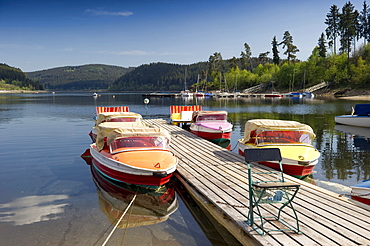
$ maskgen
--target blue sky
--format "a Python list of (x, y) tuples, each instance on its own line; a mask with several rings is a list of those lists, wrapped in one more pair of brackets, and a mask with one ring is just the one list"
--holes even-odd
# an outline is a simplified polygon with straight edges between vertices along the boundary
[[(0, 62), (19, 68), (26, 72), (34, 71), (69, 65), (100, 64), (134, 67), (155, 62), (164, 62), (180, 64), (190, 64), (202, 61), (207, 61), (214, 52), (220, 52), (224, 59), (239, 57), (244, 48), (244, 43), (248, 43), (251, 48), (252, 56), (258, 56), (261, 52), (271, 51), (271, 41), (275, 35), (280, 42), (286, 30), (293, 36), (293, 41), (300, 51), (296, 56), (302, 60), (306, 60), (316, 45), (321, 34), (326, 28), (324, 21), (333, 3), (341, 9), (346, 1), (324, 0), (258, 0), (254, 1), (246, 0), (134, 0), (99, 1), (95, 0), (45, 0), (0, 0)], [(362, 11), (363, 0), (351, 1), (357, 10)], [(280, 48), (280, 57), (284, 58), (283, 52)]]

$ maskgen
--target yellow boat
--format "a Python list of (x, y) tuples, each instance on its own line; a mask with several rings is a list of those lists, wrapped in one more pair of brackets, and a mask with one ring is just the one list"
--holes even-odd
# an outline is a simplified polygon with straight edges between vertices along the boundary
[[(249, 120), (245, 125), (244, 139), (238, 140), (238, 153), (244, 156), (244, 149), (261, 148), (279, 148), (281, 153), (283, 169), (284, 173), (301, 178), (311, 174), (320, 156), (320, 152), (312, 146), (312, 141), (316, 136), (310, 126), (294, 121), (275, 120), (267, 119), (257, 119), (253, 120)], [(261, 163), (275, 169), (280, 170), (278, 162), (261, 162)]]

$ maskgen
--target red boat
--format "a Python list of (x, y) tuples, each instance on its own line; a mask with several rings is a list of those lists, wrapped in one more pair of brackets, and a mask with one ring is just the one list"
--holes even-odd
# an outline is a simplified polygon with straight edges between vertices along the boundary
[(370, 205), (370, 179), (366, 180), (363, 181), (363, 182), (353, 186), (351, 186), (352, 190), (351, 191), (351, 195), (352, 199), (356, 200), (365, 204)]
[(165, 129), (154, 127), (148, 127), (134, 128), (122, 127), (123, 123), (111, 122), (104, 122), (97, 126), (97, 133), (96, 143), (90, 144), (90, 152), (92, 159), (92, 163), (102, 174), (111, 179), (121, 182), (138, 185), (146, 186), (155, 189), (169, 181), (176, 168), (178, 160), (169, 150), (170, 134)]
[(268, 98), (280, 98), (284, 96), (280, 94), (279, 94), (265, 94), (264, 96)]
[(228, 148), (230, 144), (230, 139), (233, 125), (227, 121), (227, 111), (197, 111), (193, 113), (192, 118), (192, 122), (190, 126), (190, 132), (198, 136), (208, 140), (221, 146), (221, 147)]

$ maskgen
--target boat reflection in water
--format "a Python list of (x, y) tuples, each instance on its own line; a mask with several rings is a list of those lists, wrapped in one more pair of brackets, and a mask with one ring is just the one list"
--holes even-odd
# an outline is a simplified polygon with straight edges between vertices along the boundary
[(363, 150), (370, 150), (370, 128), (352, 126), (344, 125), (335, 125), (334, 129), (337, 131), (352, 135), (353, 141), (354, 146), (359, 148)]
[(137, 195), (132, 206), (124, 217), (117, 226), (119, 228), (125, 228), (149, 225), (163, 222), (167, 220), (171, 214), (177, 210), (178, 206), (178, 200), (174, 189), (170, 183), (164, 185), (155, 191), (132, 185), (127, 184), (127, 185), (109, 180), (103, 176), (91, 165), (91, 170), (94, 182), (96, 184), (99, 201), (100, 209), (107, 217), (114, 226), (121, 217), (136, 194)]

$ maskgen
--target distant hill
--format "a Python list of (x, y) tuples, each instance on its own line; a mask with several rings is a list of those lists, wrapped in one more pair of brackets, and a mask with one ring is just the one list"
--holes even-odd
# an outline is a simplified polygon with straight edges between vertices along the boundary
[(187, 89), (191, 88), (191, 85), (197, 83), (198, 75), (207, 70), (208, 66), (208, 62), (201, 62), (189, 65), (184, 65), (164, 63), (153, 63), (139, 66), (134, 70), (118, 78), (108, 89), (112, 91), (179, 91), (184, 90), (185, 82), (185, 75), (186, 73)]
[(1, 63), (0, 66), (0, 90), (43, 90), (43, 86), (40, 83), (28, 78), (26, 74), (18, 68), (12, 67), (6, 64)]
[(106, 90), (114, 81), (128, 72), (135, 69), (131, 67), (128, 68), (116, 66), (97, 64), (89, 64), (91, 65), (72, 66), (68, 66), (49, 69), (40, 71), (30, 72), (26, 73), (29, 78), (33, 80), (38, 81), (43, 85), (45, 89), (52, 90)]

